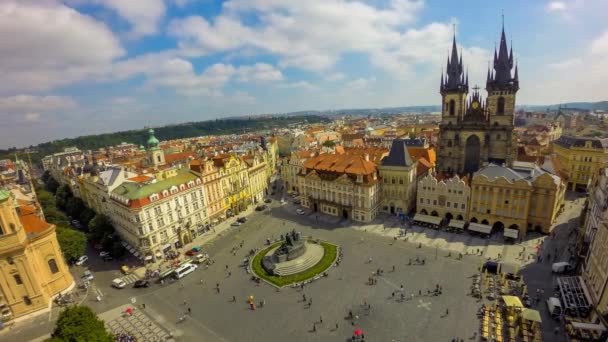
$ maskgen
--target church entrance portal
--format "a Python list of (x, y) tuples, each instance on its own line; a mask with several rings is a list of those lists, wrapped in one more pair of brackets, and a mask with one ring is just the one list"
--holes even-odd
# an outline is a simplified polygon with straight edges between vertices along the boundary
[(467, 138), (465, 148), (465, 160), (464, 171), (467, 173), (471, 173), (475, 172), (479, 169), (480, 161), (480, 152), (481, 146), (479, 138), (477, 135), (472, 135)]
[(314, 202), (313, 207), (314, 212), (317, 212), (318, 210), (318, 206), (316, 202), (315, 204)]
[(344, 219), (348, 219), (348, 212), (345, 208), (342, 213)]

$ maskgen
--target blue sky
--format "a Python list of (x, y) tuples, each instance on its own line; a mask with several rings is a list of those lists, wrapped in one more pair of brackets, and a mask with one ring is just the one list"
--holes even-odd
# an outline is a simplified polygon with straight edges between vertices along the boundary
[(507, 39), (512, 42), (520, 73), (518, 104), (549, 104), (562, 102), (606, 100), (605, 81), (608, 77), (608, 24), (603, 16), (608, 10), (608, 3), (603, 0), (534, 1), (360, 0), (136, 0), (5, 0), (0, 3), (0, 54), (0, 74), (4, 75), (0, 87), (0, 147), (22, 146), (65, 137), (228, 116), (296, 111), (301, 110), (439, 104), (438, 85), (455, 26), (458, 43), (470, 73), (470, 83), (483, 85), (489, 59), (499, 38), (503, 11)]

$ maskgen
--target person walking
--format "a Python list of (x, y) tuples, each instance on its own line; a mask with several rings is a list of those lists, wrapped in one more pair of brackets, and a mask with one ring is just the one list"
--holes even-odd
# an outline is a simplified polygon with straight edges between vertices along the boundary
[(446, 308), (445, 316), (447, 316), (449, 313), (449, 309)]
[(321, 323), (323, 323), (323, 319), (321, 315), (319, 321)]
[(315, 332), (316, 332), (316, 323), (313, 323), (313, 326), (312, 331)]
[(190, 307), (187, 308), (188, 314), (191, 314), (191, 310), (192, 311)]

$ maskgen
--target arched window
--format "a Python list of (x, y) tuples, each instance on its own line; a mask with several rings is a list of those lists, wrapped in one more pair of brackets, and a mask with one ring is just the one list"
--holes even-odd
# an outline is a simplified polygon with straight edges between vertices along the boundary
[(449, 105), (449, 115), (451, 116), (455, 115), (455, 100), (451, 99), (453, 100), (450, 100)]
[(448, 147), (452, 147), (452, 141), (450, 140), (448, 140), (447, 145)]
[(497, 115), (504, 115), (505, 111), (505, 101), (504, 97), (499, 97), (497, 103)]
[(48, 261), (48, 265), (51, 272), (52, 273), (54, 274), (59, 272), (58, 267), (56, 263), (55, 259), (51, 259)]
[(11, 233), (15, 233), (16, 232), (15, 225), (16, 224), (10, 223), (9, 226), (11, 230)]

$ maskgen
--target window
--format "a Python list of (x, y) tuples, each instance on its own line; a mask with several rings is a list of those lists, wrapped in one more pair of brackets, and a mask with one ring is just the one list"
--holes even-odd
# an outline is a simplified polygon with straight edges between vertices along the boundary
[(54, 274), (59, 272), (58, 267), (56, 263), (55, 259), (51, 259), (48, 261), (48, 265), (51, 272), (52, 273)]
[(10, 223), (9, 226), (11, 230), (11, 233), (15, 233), (16, 232), (15, 225), (16, 224)]
[(458, 207), (458, 203), (454, 203), (453, 207), (456, 208)]
[(497, 103), (497, 115), (504, 115), (505, 111), (505, 100), (502, 96), (498, 98)]
[(157, 237), (155, 234), (151, 236), (152, 243), (153, 245), (157, 244)]
[(399, 180), (399, 184), (403, 185), (404, 183), (403, 178), (400, 178)]
[(29, 305), (33, 304), (32, 303), (29, 297), (28, 296), (24, 296), (23, 299), (24, 304), (29, 306)]
[(422, 198), (420, 198), (420, 203), (423, 204), (424, 203), (424, 199)]
[(450, 116), (454, 116), (455, 114), (455, 99), (454, 101), (453, 99), (449, 101), (449, 114)]
[(447, 207), (450, 207), (451, 206), (451, 202), (447, 202)]
[(437, 200), (433, 200), (433, 205), (437, 205)]
[(21, 278), (19, 274), (12, 275), (14, 276), (15, 283), (18, 285), (22, 285), (23, 283)]

